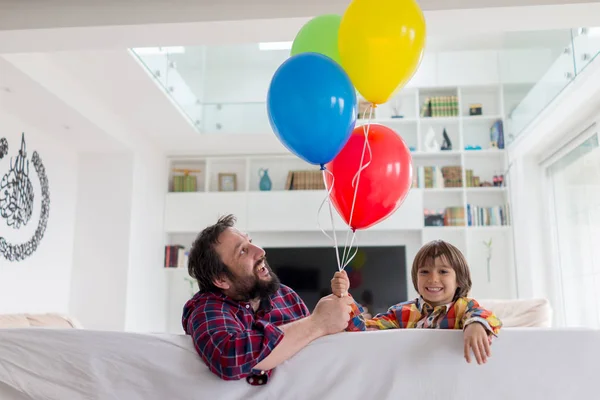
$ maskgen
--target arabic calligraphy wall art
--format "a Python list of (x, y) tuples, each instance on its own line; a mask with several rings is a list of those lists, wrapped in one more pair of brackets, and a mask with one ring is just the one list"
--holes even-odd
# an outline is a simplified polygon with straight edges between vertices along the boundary
[(31, 157), (31, 163), (40, 183), (41, 193), (41, 199), (36, 199), (32, 179), (35, 179), (30, 168), (30, 163), (27, 152), (24, 132), (21, 139), (21, 145), (16, 156), (11, 157), (8, 162), (4, 159), (10, 157), (8, 142), (5, 137), (0, 139), (0, 167), (0, 225), (5, 225), (12, 229), (18, 230), (23, 228), (31, 222), (35, 201), (41, 201), (41, 209), (37, 228), (31, 238), (23, 243), (10, 243), (4, 236), (0, 235), (0, 254), (9, 261), (21, 261), (32, 255), (37, 249), (44, 235), (48, 221), (50, 205), (50, 196), (48, 182), (44, 165), (37, 151), (34, 151)]

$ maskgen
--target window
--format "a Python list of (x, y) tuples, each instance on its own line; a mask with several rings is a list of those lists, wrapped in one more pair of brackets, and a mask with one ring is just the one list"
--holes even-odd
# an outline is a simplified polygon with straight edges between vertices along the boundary
[(566, 148), (556, 161), (549, 165), (546, 170), (549, 187), (550, 214), (546, 216), (551, 219), (554, 254), (553, 261), (556, 267), (556, 277), (560, 282), (559, 286), (560, 318), (565, 326), (600, 328), (600, 151), (597, 133), (588, 130)]

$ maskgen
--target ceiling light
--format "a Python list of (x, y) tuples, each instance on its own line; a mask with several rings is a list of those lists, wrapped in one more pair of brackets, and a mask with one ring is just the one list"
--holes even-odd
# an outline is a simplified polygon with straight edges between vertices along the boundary
[(136, 48), (132, 49), (139, 54), (150, 55), (173, 54), (180, 54), (185, 53), (185, 47), (181, 46), (174, 46), (170, 47), (156, 47)]
[(259, 49), (264, 51), (273, 50), (290, 50), (292, 46), (292, 42), (291, 41), (289, 42), (269, 42), (259, 43)]

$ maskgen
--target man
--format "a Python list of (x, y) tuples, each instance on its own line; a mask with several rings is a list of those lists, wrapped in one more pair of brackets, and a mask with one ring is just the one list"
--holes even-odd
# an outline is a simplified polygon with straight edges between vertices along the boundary
[(182, 322), (185, 332), (192, 336), (196, 350), (212, 372), (226, 380), (246, 379), (250, 384), (257, 385), (265, 384), (276, 366), (289, 358), (317, 338), (342, 331), (346, 328), (351, 317), (360, 312), (350, 296), (337, 297), (332, 295), (322, 298), (311, 315), (304, 303), (292, 289), (281, 284), (267, 263), (264, 250), (254, 244), (248, 236), (235, 228), (235, 216), (229, 215), (219, 219), (217, 223), (204, 229), (197, 237), (190, 251), (188, 269), (190, 275), (198, 281), (200, 291), (184, 306)]

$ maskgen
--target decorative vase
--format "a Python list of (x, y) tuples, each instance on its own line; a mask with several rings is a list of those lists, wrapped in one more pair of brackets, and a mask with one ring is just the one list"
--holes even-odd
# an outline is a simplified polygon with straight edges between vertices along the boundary
[(262, 191), (270, 191), (272, 186), (272, 183), (270, 178), (268, 174), (268, 169), (259, 168), (259, 173), (260, 180), (259, 185), (259, 189)]
[(425, 136), (424, 145), (424, 151), (427, 152), (434, 152), (439, 151), (439, 144), (437, 140), (435, 138), (435, 132), (432, 127), (429, 127), (429, 128)]

